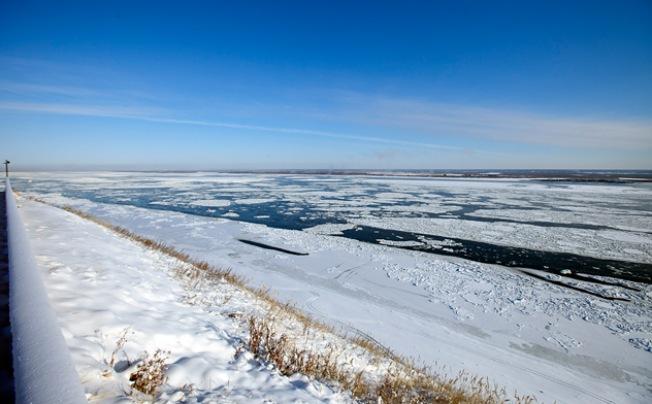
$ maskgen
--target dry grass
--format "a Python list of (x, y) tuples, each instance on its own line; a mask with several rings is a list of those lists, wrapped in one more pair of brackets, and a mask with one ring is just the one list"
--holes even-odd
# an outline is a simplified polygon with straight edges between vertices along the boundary
[(258, 320), (254, 317), (250, 317), (249, 322), (249, 332), (250, 336), (248, 348), (257, 358), (269, 361), (275, 364), (280, 373), (287, 376), (299, 373), (305, 374), (321, 378), (334, 379), (338, 372), (333, 357), (332, 350), (327, 354), (318, 354), (304, 350), (299, 350), (287, 335), (283, 334), (279, 336), (273, 329), (268, 321), (262, 320)]
[(514, 396), (511, 400), (507, 400), (505, 392), (491, 385), (486, 379), (476, 378), (461, 373), (455, 378), (445, 379), (430, 372), (426, 369), (408, 368), (401, 363), (388, 372), (379, 381), (361, 371), (356, 372), (348, 370), (339, 365), (332, 351), (322, 354), (299, 349), (289, 336), (284, 334), (277, 334), (271, 322), (265, 319), (250, 317), (249, 322), (249, 339), (247, 348), (259, 359), (273, 363), (281, 374), (288, 376), (298, 373), (311, 376), (319, 380), (337, 384), (351, 393), (354, 398), (361, 402), (375, 403), (379, 402), (391, 404), (414, 403), (470, 403), (474, 404), (514, 402), (526, 404), (535, 402), (534, 398)]
[(168, 353), (159, 350), (151, 357), (146, 357), (137, 367), (135, 371), (131, 374), (129, 378), (132, 388), (140, 392), (153, 397), (156, 397), (158, 390), (167, 380), (166, 372), (168, 367), (166, 363), (168, 355)]
[(117, 357), (120, 351), (124, 350), (124, 347), (128, 340), (127, 336), (130, 331), (130, 327), (126, 327), (120, 335), (120, 336), (116, 342), (116, 346), (112, 353), (108, 364), (112, 369), (116, 365)]
[[(361, 402), (404, 403), (503, 403), (508, 402), (528, 404), (536, 402), (535, 398), (529, 396), (507, 395), (504, 391), (489, 383), (487, 379), (474, 377), (461, 372), (456, 378), (447, 378), (433, 373), (428, 369), (418, 367), (411, 361), (392, 352), (376, 342), (360, 336), (351, 337), (343, 335), (331, 327), (312, 318), (292, 305), (280, 302), (272, 297), (268, 289), (249, 287), (242, 277), (235, 274), (229, 269), (216, 268), (204, 261), (195, 260), (187, 254), (161, 242), (149, 239), (69, 206), (64, 206), (64, 210), (105, 227), (149, 249), (155, 250), (188, 264), (177, 270), (192, 286), (205, 282), (226, 282), (250, 293), (269, 307), (266, 319), (250, 318), (248, 348), (257, 358), (273, 363), (281, 374), (288, 375), (299, 373), (327, 382), (338, 384)], [(380, 380), (376, 379), (362, 371), (351, 371), (338, 363), (332, 349), (325, 353), (301, 348), (286, 334), (278, 335), (273, 326), (276, 318), (295, 320), (304, 327), (304, 331), (313, 330), (330, 333), (340, 337), (368, 353), (370, 357), (391, 363), (390, 368)], [(159, 355), (142, 364), (143, 369), (132, 374), (135, 389), (148, 394), (157, 383), (163, 384), (165, 375), (164, 359)]]

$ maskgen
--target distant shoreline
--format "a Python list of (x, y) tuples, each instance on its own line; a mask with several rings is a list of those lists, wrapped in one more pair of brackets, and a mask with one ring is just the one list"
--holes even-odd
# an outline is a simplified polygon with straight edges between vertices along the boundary
[(86, 170), (16, 170), (15, 173), (34, 172), (78, 172), (165, 173), (169, 174), (174, 173), (184, 174), (199, 173), (248, 174), (287, 175), (357, 176), (398, 177), (431, 178), (462, 179), (525, 179), (552, 182), (626, 183), (641, 183), (652, 182), (652, 170), (615, 170), (593, 169), (585, 170), (543, 169), (517, 169), (495, 170), (468, 169), (458, 170), (437, 169), (433, 170), (425, 169), (400, 169), (396, 170), (388, 169), (276, 169), (244, 170), (138, 170), (112, 169), (100, 170), (96, 169)]

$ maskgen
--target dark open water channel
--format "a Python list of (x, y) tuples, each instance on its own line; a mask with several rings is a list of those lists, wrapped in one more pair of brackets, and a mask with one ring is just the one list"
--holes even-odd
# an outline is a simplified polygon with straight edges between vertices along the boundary
[[(422, 251), (442, 255), (458, 257), (486, 264), (495, 264), (511, 267), (535, 269), (584, 281), (588, 279), (580, 274), (605, 276), (645, 283), (652, 283), (652, 265), (648, 264), (595, 258), (568, 253), (552, 252), (505, 246), (469, 240), (393, 230), (389, 230), (363, 226), (356, 226), (355, 228), (342, 231), (342, 236), (360, 241), (381, 244), (383, 240), (400, 243), (410, 242), (419, 243), (419, 245), (395, 246), (399, 248)], [(598, 283), (612, 284), (606, 282), (592, 281)]]

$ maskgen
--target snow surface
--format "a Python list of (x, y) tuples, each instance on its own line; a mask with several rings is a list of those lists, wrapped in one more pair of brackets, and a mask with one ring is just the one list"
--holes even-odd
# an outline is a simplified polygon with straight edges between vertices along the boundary
[[(273, 229), (260, 225), (121, 205), (101, 204), (61, 197), (49, 197), (53, 201), (72, 205), (143, 235), (165, 241), (198, 258), (245, 276), (255, 285), (267, 285), (280, 299), (294, 302), (313, 315), (352, 332), (370, 336), (391, 349), (453, 374), (460, 370), (467, 370), (524, 394), (534, 394), (544, 402), (648, 402), (652, 395), (652, 320), (652, 289), (651, 285), (627, 283), (641, 289), (632, 291), (610, 286), (599, 286), (605, 293), (630, 298), (632, 302), (611, 302), (530, 278), (503, 267), (361, 243), (352, 240), (298, 231)], [(37, 241), (44, 237), (38, 234), (70, 220), (52, 212), (46, 207), (31, 207), (28, 216), (32, 237), (44, 248), (55, 243)], [(68, 270), (68, 279), (85, 267), (93, 268), (118, 256), (135, 256), (133, 251), (119, 253), (108, 250), (106, 258), (98, 259), (91, 254), (77, 258), (76, 270)], [(309, 256), (297, 257), (240, 243), (237, 238), (250, 239), (291, 249), (309, 252)], [(43, 264), (70, 259), (68, 236), (61, 236), (61, 246)], [(116, 284), (102, 285), (113, 295), (124, 286)], [(97, 320), (87, 313), (84, 317), (94, 323), (87, 328), (98, 327)], [(122, 320), (122, 325), (113, 329), (113, 336), (131, 321)], [(47, 224), (37, 225), (43, 216), (53, 216)], [(124, 284), (143, 284), (146, 279), (138, 278)], [(107, 249), (103, 241), (97, 244), (97, 253)], [(146, 266), (131, 264), (132, 272)], [(156, 329), (145, 329), (142, 334), (156, 333)], [(157, 299), (175, 299), (159, 293)], [(142, 295), (125, 292), (133, 299)], [(200, 315), (195, 321), (210, 321)], [(80, 307), (92, 302), (88, 297)], [(84, 234), (78, 242), (90, 238)]]
[(190, 202), (190, 205), (202, 206), (211, 207), (225, 207), (230, 206), (231, 202), (227, 200), (198, 200)]
[[(160, 397), (161, 402), (231, 402), (236, 403), (349, 402), (348, 396), (303, 376), (286, 377), (253, 359), (250, 353), (235, 354), (245, 339), (244, 327), (237, 319), (257, 310), (255, 302), (226, 285), (219, 299), (211, 298), (212, 306), (200, 304), (201, 296), (191, 295), (174, 275), (180, 264), (176, 260), (145, 249), (95, 224), (58, 209), (34, 202), (25, 202), (22, 208), (42, 273), (46, 278), (49, 297), (55, 310), (81, 380), (91, 402), (115, 403), (147, 398), (131, 392), (128, 378), (143, 357), (160, 349), (169, 352), (168, 380)], [(47, 378), (60, 384), (60, 373), (55, 373)], [(120, 349), (117, 341), (124, 335), (128, 342)], [(73, 402), (56, 399), (36, 402)], [(53, 358), (58, 356), (56, 351), (50, 353)], [(43, 345), (49, 352), (53, 346)]]
[(556, 223), (578, 223), (608, 226), (620, 229), (644, 232), (652, 232), (652, 215), (641, 215), (640, 212), (633, 212), (629, 210), (612, 208), (607, 209), (598, 207), (572, 206), (560, 206), (565, 210), (541, 209), (534, 210), (510, 209), (501, 209), (479, 210), (472, 213), (472, 216), (476, 216), (490, 218), (498, 218), (528, 221), (538, 221)]
[[(648, 226), (652, 212), (652, 187), (648, 184), (601, 184), (547, 183), (528, 180), (494, 179), (447, 179), (208, 173), (108, 173), (22, 174), (21, 191), (59, 205), (69, 204), (149, 237), (167, 242), (201, 259), (244, 275), (254, 285), (266, 285), (282, 300), (290, 301), (317, 317), (355, 333), (370, 336), (394, 350), (452, 374), (464, 369), (547, 402), (650, 402), (652, 398), (652, 285), (620, 281), (636, 290), (563, 279), (605, 295), (627, 298), (631, 302), (609, 301), (531, 278), (508, 268), (329, 236), (360, 224), (551, 251), (566, 252), (603, 258), (652, 263), (652, 234)], [(281, 214), (299, 214), (308, 218), (338, 219), (347, 223), (328, 223), (302, 231), (275, 229), (263, 225), (129, 206), (137, 197), (154, 193), (159, 202), (173, 207), (186, 206), (193, 200), (231, 200), (231, 205), (213, 215), (239, 219), (238, 209), (256, 207), (237, 201), (283, 201)], [(309, 256), (293, 256), (244, 244), (236, 239), (248, 239), (289, 249), (308, 252)], [(121, 205), (97, 203), (70, 197), (94, 193)], [(51, 255), (61, 263), (69, 253), (63, 245)], [(552, 280), (563, 280), (560, 276), (538, 273)], [(51, 213), (36, 211), (32, 220)], [(269, 211), (254, 217), (270, 220)]]

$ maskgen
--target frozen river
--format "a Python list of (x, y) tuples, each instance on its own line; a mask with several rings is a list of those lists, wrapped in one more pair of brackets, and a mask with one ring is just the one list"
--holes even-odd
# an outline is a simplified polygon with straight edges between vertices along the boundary
[[(41, 193), (56, 192), (66, 197), (79, 198), (102, 203), (123, 204), (152, 209), (159, 209), (261, 224), (278, 229), (303, 230), (316, 227), (328, 230), (328, 225), (340, 225), (333, 234), (361, 241), (455, 256), (479, 262), (539, 270), (587, 281), (586, 275), (599, 275), (652, 284), (652, 256), (648, 241), (652, 232), (652, 184), (580, 184), (571, 182), (524, 179), (429, 179), (409, 177), (396, 177), (325, 175), (246, 175), (202, 173), (174, 174), (105, 173), (91, 177), (82, 175), (28, 176), (29, 181), (16, 181), (16, 188)], [(509, 236), (514, 232), (528, 233), (527, 237)]]
[(453, 373), (463, 369), (491, 378), (497, 383), (553, 402), (646, 402), (652, 389), (652, 191), (650, 183), (584, 183), (527, 179), (422, 178), (387, 176), (347, 175), (102, 172), (98, 173), (22, 173), (13, 180), (14, 189), (59, 205), (71, 205), (137, 232), (170, 243), (199, 258), (241, 273), (256, 284), (269, 286), (281, 299), (292, 301), (310, 313), (346, 329), (375, 338), (392, 349)]

